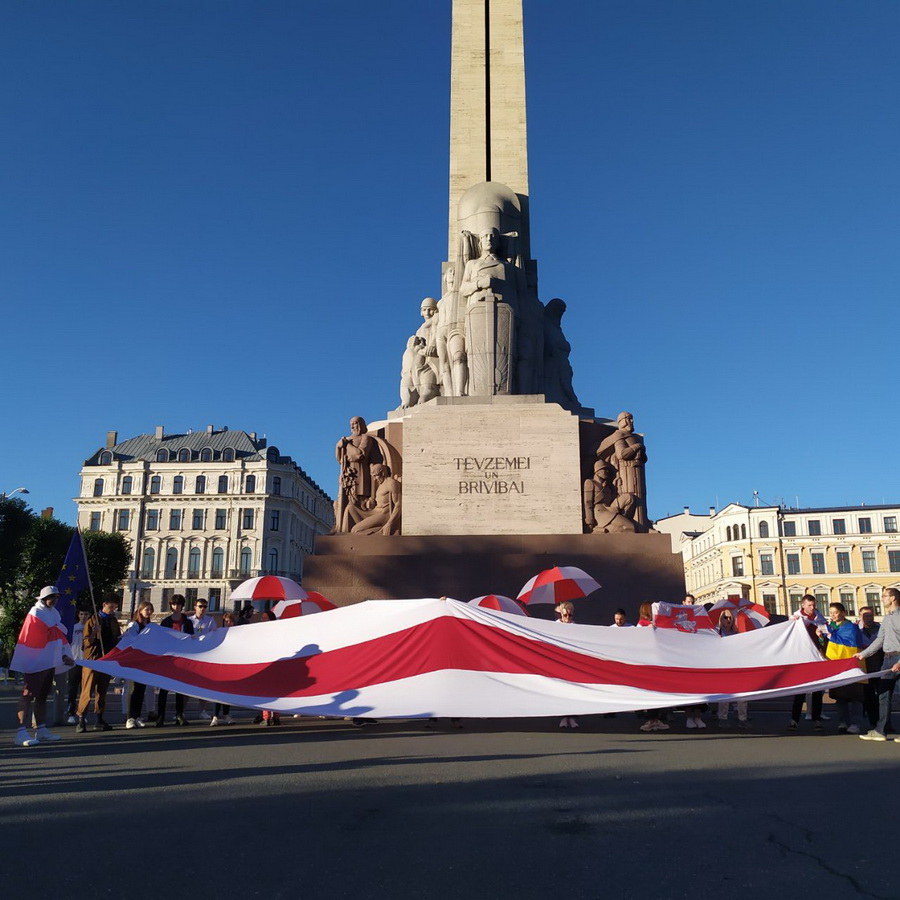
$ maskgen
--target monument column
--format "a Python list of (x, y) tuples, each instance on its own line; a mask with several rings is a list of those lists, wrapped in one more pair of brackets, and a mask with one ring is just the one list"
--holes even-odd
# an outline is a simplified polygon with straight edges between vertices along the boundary
[[(451, 64), (449, 211), (448, 260), (454, 261), (458, 244), (457, 207), (462, 194), (473, 185), (488, 181), (504, 183), (518, 195), (522, 205), (523, 237), (528, 235), (528, 187), (523, 24), (522, 0), (453, 0)], [(520, 247), (524, 257), (531, 257), (528, 245)]]

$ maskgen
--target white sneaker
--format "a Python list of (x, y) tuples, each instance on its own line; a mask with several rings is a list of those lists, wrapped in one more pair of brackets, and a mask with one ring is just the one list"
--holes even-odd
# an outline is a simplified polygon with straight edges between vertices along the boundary
[(133, 729), (137, 726), (135, 718), (128, 718), (125, 725), (125, 729)]
[(141, 728), (146, 727), (146, 723), (139, 717), (138, 717), (134, 719), (134, 721), (135, 725)]
[(692, 717), (688, 717), (686, 721), (686, 727), (690, 729), (694, 729), (698, 727), (696, 723), (696, 719)]
[(223, 723), (226, 725), (231, 725), (235, 724), (234, 719), (229, 715), (223, 719)]
[(25, 728), (19, 728), (16, 735), (14, 742), (17, 746), (28, 747), (37, 746), (40, 742), (35, 738), (31, 737)]
[(210, 726), (218, 726), (219, 722), (218, 717), (214, 716), (210, 719), (209, 725), (210, 723)]
[(694, 722), (695, 720), (695, 725), (697, 729), (705, 729), (708, 727), (701, 717), (695, 717)]
[(660, 721), (655, 722), (653, 730), (656, 731), (661, 731), (670, 730), (670, 726), (667, 723)]
[(37, 728), (35, 734), (35, 740), (42, 742), (54, 742), (60, 740), (60, 736), (53, 733), (44, 726), (42, 725)]
[(569, 717), (569, 727), (572, 728), (578, 728), (579, 724), (576, 718), (573, 717)]
[(72, 725), (76, 725), (78, 722), (78, 718), (74, 715), (70, 715), (67, 720), (67, 724)]
[(204, 709), (200, 711), (200, 718), (204, 720), (210, 720), (213, 718), (208, 711)]

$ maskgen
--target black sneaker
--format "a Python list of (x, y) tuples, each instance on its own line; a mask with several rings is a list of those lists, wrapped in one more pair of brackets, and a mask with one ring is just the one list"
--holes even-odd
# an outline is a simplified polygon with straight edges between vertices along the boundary
[(824, 724), (822, 720), (816, 720), (814, 724), (814, 731), (819, 732), (824, 731)]
[(789, 726), (789, 730), (793, 730), (794, 731), (798, 730), (799, 725), (797, 720), (791, 720)]
[(157, 717), (155, 721), (155, 727), (163, 727), (165, 724), (165, 720), (161, 717)]
[(175, 724), (178, 726), (186, 726), (190, 724), (183, 716), (176, 715), (175, 720)]
[(94, 731), (102, 731), (104, 732), (112, 730), (113, 727), (102, 719), (98, 719), (96, 723), (93, 728)]
[(76, 725), (75, 730), (78, 733), (86, 733), (87, 729), (86, 721), (84, 717), (80, 717)]

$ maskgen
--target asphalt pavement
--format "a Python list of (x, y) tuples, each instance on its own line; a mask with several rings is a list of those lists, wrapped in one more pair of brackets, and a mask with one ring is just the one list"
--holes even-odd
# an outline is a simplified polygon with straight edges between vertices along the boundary
[(900, 880), (892, 866), (900, 743), (871, 743), (836, 733), (834, 718), (820, 735), (805, 721), (798, 733), (788, 733), (785, 704), (751, 705), (753, 731), (686, 731), (682, 715), (668, 733), (641, 734), (636, 716), (582, 717), (578, 731), (559, 731), (557, 719), (466, 720), (459, 731), (442, 719), (431, 731), (420, 722), (385, 722), (360, 728), (344, 721), (285, 717), (281, 727), (253, 726), (246, 711), (233, 726), (194, 725), (76, 734), (71, 726), (60, 726), (61, 742), (25, 749), (12, 746), (16, 691), (0, 686), (0, 816), (4, 896), (15, 898), (299, 898), (664, 898), (899, 898)]

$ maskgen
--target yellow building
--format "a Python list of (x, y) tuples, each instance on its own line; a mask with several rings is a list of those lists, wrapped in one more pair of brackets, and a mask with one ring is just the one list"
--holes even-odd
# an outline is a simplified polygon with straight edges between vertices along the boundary
[[(853, 616), (863, 604), (873, 606), (877, 615), (881, 614), (881, 590), (886, 587), (900, 588), (900, 505), (791, 509), (779, 507), (748, 507), (734, 503), (708, 516), (672, 517), (655, 524), (658, 529), (673, 535), (673, 549), (679, 547), (683, 558), (687, 588), (702, 603), (730, 596), (744, 596), (764, 606), (772, 613), (786, 615), (799, 609), (800, 599), (806, 592), (815, 596), (821, 611), (834, 601), (841, 601)], [(705, 529), (698, 520), (705, 520)]]

